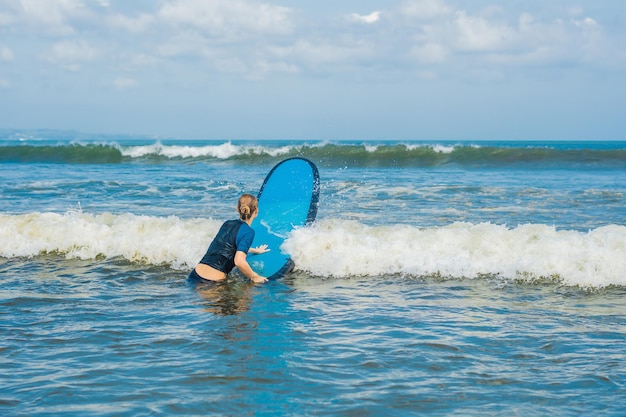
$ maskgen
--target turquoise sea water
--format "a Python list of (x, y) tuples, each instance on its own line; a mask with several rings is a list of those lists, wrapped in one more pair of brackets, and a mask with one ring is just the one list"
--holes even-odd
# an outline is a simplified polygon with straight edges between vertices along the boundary
[[(249, 415), (285, 416), (527, 415), (622, 415), (626, 405), (626, 142), (565, 143), (507, 142), (211, 142), (87, 136), (66, 133), (3, 131), (0, 146), (0, 415)], [(293, 232), (282, 249), (292, 255), (297, 270), (285, 279), (255, 287), (235, 273), (224, 286), (194, 287), (185, 280), (189, 270), (202, 255), (221, 222), (235, 216), (234, 205), (241, 192), (257, 192), (267, 172), (278, 161), (297, 154), (313, 160), (320, 170), (321, 194), (316, 224)]]

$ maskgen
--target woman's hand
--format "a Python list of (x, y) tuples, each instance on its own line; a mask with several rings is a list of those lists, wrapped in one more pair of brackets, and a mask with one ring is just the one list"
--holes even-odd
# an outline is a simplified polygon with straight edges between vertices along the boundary
[(264, 277), (257, 274), (256, 274), (250, 279), (255, 283), (264, 283), (268, 282), (268, 279)]
[(265, 253), (270, 251), (267, 244), (264, 244), (254, 248), (250, 248), (249, 251), (252, 254), (260, 254)]

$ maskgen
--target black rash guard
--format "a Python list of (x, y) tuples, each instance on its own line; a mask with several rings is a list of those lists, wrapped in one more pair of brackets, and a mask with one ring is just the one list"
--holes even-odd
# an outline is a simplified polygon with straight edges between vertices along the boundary
[(234, 259), (237, 251), (241, 251), (247, 254), (255, 235), (254, 231), (248, 224), (241, 220), (229, 220), (223, 224), (205, 254), (200, 263), (208, 265), (227, 274), (234, 268)]

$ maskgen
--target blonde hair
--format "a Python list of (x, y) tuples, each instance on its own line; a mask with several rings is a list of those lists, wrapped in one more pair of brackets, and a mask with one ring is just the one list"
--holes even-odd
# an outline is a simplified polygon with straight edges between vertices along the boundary
[(241, 219), (242, 220), (246, 221), (250, 219), (258, 209), (258, 203), (257, 198), (250, 194), (243, 194), (239, 199), (237, 209)]

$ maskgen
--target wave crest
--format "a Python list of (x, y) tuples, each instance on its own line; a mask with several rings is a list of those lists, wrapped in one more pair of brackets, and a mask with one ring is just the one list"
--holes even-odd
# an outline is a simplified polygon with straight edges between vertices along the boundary
[(214, 143), (168, 144), (157, 142), (150, 144), (76, 144), (45, 145), (35, 144), (0, 146), (0, 162), (102, 163), (140, 162), (165, 163), (172, 161), (229, 161), (233, 163), (256, 164), (276, 163), (279, 158), (299, 156), (308, 158), (323, 166), (332, 167), (427, 167), (454, 166), (470, 168), (502, 167), (565, 168), (597, 168), (626, 169), (626, 149), (620, 147), (608, 149), (567, 148), (528, 146), (496, 146), (465, 144), (387, 143), (381, 144), (333, 143), (328, 142), (300, 143), (269, 142), (265, 145), (228, 142)]

